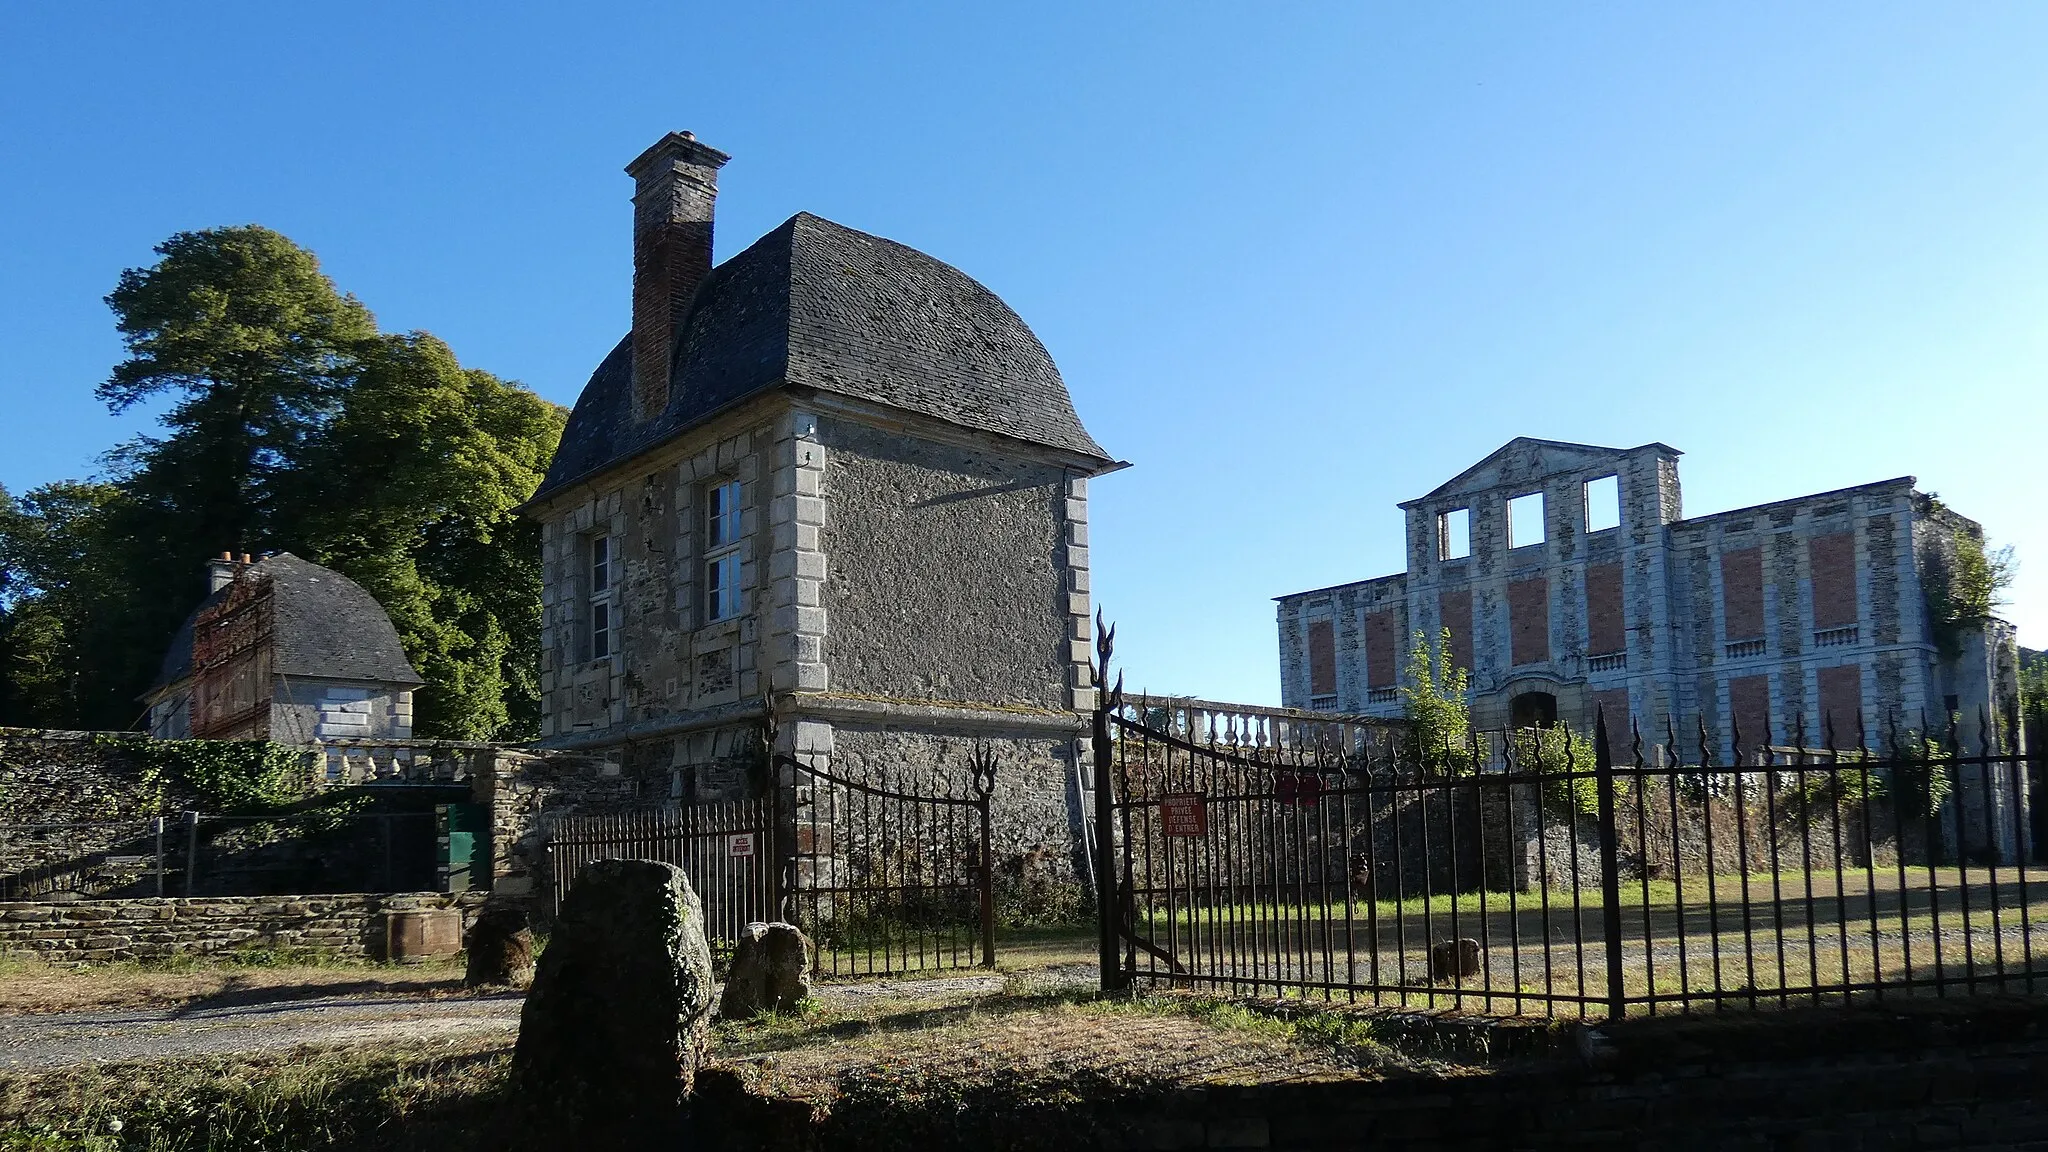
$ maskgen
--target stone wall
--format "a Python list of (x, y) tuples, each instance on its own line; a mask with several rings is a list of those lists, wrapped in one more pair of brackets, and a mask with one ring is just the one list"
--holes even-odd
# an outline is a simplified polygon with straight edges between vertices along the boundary
[(55, 902), (0, 902), (0, 953), (24, 954), (63, 964), (162, 959), (180, 953), (207, 953), (247, 949), (304, 949), (342, 958), (382, 959), (386, 914), (408, 910), (458, 908), (463, 912), (465, 927), (486, 894), (403, 893), (265, 897), (157, 898)]
[(1066, 515), (1065, 472), (1060, 468), (969, 448), (938, 444), (835, 419), (819, 420), (819, 439), (825, 450), (825, 657), (832, 691), (913, 699), (1065, 709), (1075, 662), (1063, 550)]
[[(746, 413), (706, 426), (648, 456), (631, 475), (610, 477), (602, 490), (556, 497), (542, 522), (544, 616), (541, 659), (544, 740), (610, 734), (612, 744), (634, 739), (633, 729), (683, 713), (758, 701), (765, 669), (759, 628), (768, 612), (766, 567), (771, 549), (766, 512), (772, 485), (773, 458), (793, 437), (789, 416), (777, 402), (750, 405)], [(741, 485), (740, 611), (730, 619), (708, 620), (703, 596), (706, 490), (729, 481)], [(610, 615), (609, 654), (592, 652), (592, 540), (606, 537), (615, 540), (607, 604)]]
[(1072, 800), (1074, 741), (1012, 734), (947, 735), (842, 725), (835, 728), (831, 770), (850, 779), (928, 794), (973, 798), (969, 761), (978, 744), (987, 746), (998, 766), (991, 804), (992, 853), (1001, 872), (1030, 882), (1051, 881), (1074, 884), (1082, 864), (1076, 854), (1079, 813)]

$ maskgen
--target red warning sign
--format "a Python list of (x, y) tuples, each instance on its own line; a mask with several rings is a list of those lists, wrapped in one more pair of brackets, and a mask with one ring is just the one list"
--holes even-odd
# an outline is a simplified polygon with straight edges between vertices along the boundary
[(1162, 795), (1160, 805), (1164, 834), (1171, 837), (1200, 837), (1206, 835), (1206, 802), (1204, 793), (1180, 793)]
[(732, 858), (747, 858), (755, 855), (755, 833), (741, 833), (727, 836), (728, 856)]

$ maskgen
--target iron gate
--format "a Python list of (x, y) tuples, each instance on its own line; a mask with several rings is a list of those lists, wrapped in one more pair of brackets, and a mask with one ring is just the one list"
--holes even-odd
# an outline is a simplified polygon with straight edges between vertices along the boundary
[(678, 866), (687, 876), (704, 905), (707, 936), (715, 949), (729, 949), (747, 923), (777, 919), (777, 855), (773, 801), (769, 799), (749, 799), (655, 811), (566, 817), (552, 826), (547, 846), (553, 910), (558, 916), (563, 900), (582, 866), (599, 859), (614, 858), (657, 860)]
[[(1307, 717), (1285, 734), (1171, 730), (1123, 705), (1120, 686), (1103, 697), (1095, 717), (1095, 861), (1110, 898), (1101, 902), (1101, 975), (1106, 990), (1137, 983), (1392, 1005), (1614, 1017), (1636, 1012), (1843, 1003), (1853, 999), (2033, 990), (2048, 983), (2048, 930), (2036, 937), (2032, 922), (2048, 916), (2048, 872), (2032, 862), (2028, 756), (1993, 746), (1968, 753), (1951, 723), (1942, 737), (1887, 724), (1884, 752), (1794, 730), (1786, 743), (1733, 731), (1733, 763), (1717, 763), (1710, 733), (1652, 739), (1629, 726), (1612, 742), (1603, 716), (1590, 740), (1560, 728), (1481, 733), (1425, 750), (1398, 736), (1333, 745)], [(1111, 653), (1108, 632), (1098, 642), (1102, 667)]]
[(991, 862), (991, 798), (995, 767), (992, 754), (979, 748), (971, 762), (972, 797), (949, 796), (935, 782), (924, 787), (854, 780), (780, 754), (773, 759), (792, 798), (788, 871), (791, 917), (814, 939), (818, 971), (826, 975), (879, 975), (924, 969), (995, 965), (993, 876)]

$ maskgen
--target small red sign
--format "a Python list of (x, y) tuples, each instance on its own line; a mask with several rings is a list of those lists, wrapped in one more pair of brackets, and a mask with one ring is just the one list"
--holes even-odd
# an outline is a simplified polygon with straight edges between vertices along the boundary
[(1320, 776), (1312, 773), (1281, 773), (1276, 780), (1276, 795), (1282, 804), (1306, 808), (1315, 806), (1320, 800), (1324, 791), (1324, 782)]
[(734, 858), (743, 858), (755, 856), (755, 833), (742, 833), (727, 836), (728, 856)]
[(1165, 835), (1171, 837), (1200, 837), (1206, 835), (1206, 802), (1204, 793), (1164, 794), (1159, 802)]

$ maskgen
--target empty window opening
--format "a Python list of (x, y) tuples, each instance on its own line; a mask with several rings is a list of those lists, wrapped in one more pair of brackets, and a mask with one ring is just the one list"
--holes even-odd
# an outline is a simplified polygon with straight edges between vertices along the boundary
[(1586, 529), (1589, 533), (1620, 527), (1620, 509), (1618, 476), (1611, 475), (1585, 482), (1584, 489)]
[(1512, 498), (1508, 504), (1508, 529), (1509, 547), (1516, 548), (1539, 544), (1545, 542), (1545, 510), (1544, 495), (1539, 492)]
[(1557, 700), (1553, 694), (1539, 691), (1530, 691), (1516, 695), (1510, 703), (1511, 725), (1516, 729), (1553, 727), (1557, 722)]
[(1470, 553), (1470, 511), (1464, 507), (1442, 513), (1438, 515), (1439, 559), (1448, 560), (1466, 558)]
[(705, 493), (706, 522), (704, 562), (705, 622), (709, 623), (733, 618), (740, 614), (740, 552), (741, 532), (740, 485), (737, 481), (710, 486)]

